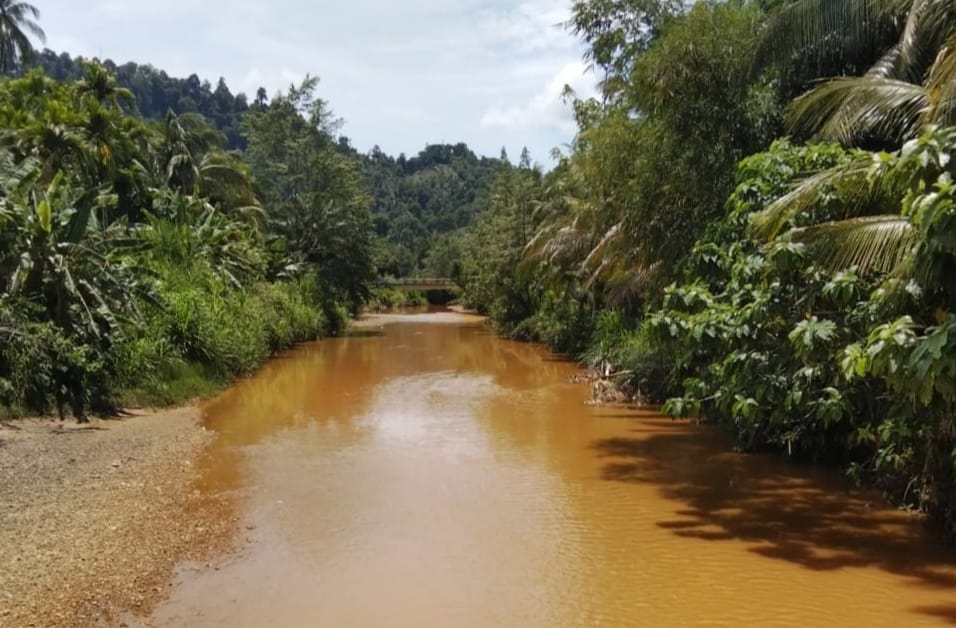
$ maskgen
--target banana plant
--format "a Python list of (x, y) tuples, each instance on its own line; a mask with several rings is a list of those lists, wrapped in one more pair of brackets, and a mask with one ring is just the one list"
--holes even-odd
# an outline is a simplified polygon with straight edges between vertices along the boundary
[(109, 201), (109, 196), (98, 189), (78, 193), (60, 171), (45, 189), (31, 189), (23, 197), (19, 206), (21, 235), (18, 262), (7, 279), (6, 293), (12, 298), (20, 298), (40, 304), (45, 310), (47, 318), (68, 335), (75, 333), (97, 338), (117, 332), (121, 320), (136, 315), (134, 294), (142, 288), (127, 256), (142, 242), (128, 236), (123, 225), (113, 225), (103, 228), (97, 223), (97, 207)]

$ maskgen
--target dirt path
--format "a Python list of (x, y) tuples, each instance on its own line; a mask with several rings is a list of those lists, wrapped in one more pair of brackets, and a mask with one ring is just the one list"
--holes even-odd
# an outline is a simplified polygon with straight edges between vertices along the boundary
[(116, 624), (121, 612), (146, 613), (163, 595), (176, 564), (185, 559), (202, 560), (205, 556), (225, 550), (237, 524), (228, 503), (201, 503), (191, 485), (194, 465), (213, 435), (199, 426), (195, 407), (108, 421), (96, 421), (87, 426), (45, 421), (28, 421), (0, 424), (0, 627), (49, 626), (99, 626)]

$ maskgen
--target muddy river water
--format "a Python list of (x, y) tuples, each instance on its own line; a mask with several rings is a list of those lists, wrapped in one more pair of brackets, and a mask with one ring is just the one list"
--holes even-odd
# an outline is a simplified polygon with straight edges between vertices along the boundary
[(849, 489), (837, 473), (797, 466), (775, 456), (744, 456), (730, 452), (716, 432), (639, 411), (587, 406), (588, 385), (568, 383), (576, 368), (538, 347), (497, 339), (477, 319), (441, 314), (377, 317), (355, 335), (308, 345), (278, 359), (204, 407), (204, 422), (220, 436), (197, 470), (196, 489), (210, 496), (228, 494), (241, 514), (241, 550), (205, 569), (182, 568), (168, 598), (149, 621), (152, 626), (437, 627), (716, 626), (927, 626), (956, 624), (956, 556), (912, 516), (886, 508), (876, 495)]

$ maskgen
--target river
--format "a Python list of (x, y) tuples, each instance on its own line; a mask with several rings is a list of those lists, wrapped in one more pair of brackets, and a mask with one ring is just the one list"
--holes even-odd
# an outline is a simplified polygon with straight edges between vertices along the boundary
[(197, 469), (196, 489), (213, 498), (229, 497), (241, 514), (241, 549), (207, 569), (184, 565), (149, 626), (432, 627), (719, 626), (927, 626), (956, 624), (956, 557), (913, 516), (886, 507), (876, 494), (849, 489), (838, 473), (793, 464), (777, 456), (733, 454), (715, 431), (635, 410), (586, 406), (588, 385), (568, 383), (576, 368), (535, 346), (498, 339), (477, 319), (446, 313), (375, 317), (353, 336), (309, 344), (275, 360), (204, 407), (204, 424), (220, 435)]

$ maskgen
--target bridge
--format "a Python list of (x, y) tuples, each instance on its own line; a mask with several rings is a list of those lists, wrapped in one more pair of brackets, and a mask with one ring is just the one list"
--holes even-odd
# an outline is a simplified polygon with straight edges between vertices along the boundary
[(449, 291), (458, 289), (458, 285), (451, 278), (406, 278), (392, 279), (380, 278), (377, 282), (378, 286), (401, 290), (435, 291), (440, 290), (445, 290)]

